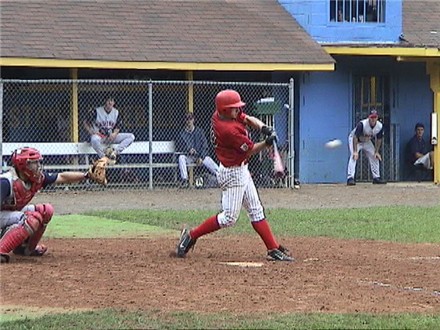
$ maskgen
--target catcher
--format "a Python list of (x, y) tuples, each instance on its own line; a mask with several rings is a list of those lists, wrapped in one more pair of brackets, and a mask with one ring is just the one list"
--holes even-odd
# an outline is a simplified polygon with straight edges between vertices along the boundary
[(1, 199), (0, 224), (0, 251), (1, 263), (9, 262), (10, 258), (9, 253), (28, 256), (42, 256), (48, 248), (39, 242), (54, 213), (54, 207), (50, 204), (28, 204), (39, 190), (49, 185), (79, 182), (83, 180), (90, 179), (102, 184), (106, 184), (104, 158), (97, 161), (86, 173), (73, 171), (58, 173), (48, 173), (42, 170), (42, 157), (39, 151), (28, 146), (14, 151), (11, 160), (13, 167), (8, 171), (0, 175)]

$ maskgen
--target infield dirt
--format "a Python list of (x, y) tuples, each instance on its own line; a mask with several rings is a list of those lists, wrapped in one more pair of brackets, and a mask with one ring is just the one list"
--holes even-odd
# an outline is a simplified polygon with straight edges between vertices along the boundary
[[(293, 312), (374, 313), (411, 312), (440, 314), (440, 244), (405, 244), (364, 240), (345, 240), (326, 238), (283, 237), (281, 233), (276, 233), (282, 243), (291, 248), (297, 260), (293, 263), (266, 262), (264, 245), (256, 235), (230, 236), (218, 233), (200, 239), (195, 248), (185, 259), (170, 258), (169, 253), (174, 249), (178, 234), (172, 236), (129, 239), (42, 239), (49, 247), (49, 253), (42, 258), (16, 257), (11, 264), (1, 265), (1, 272), (14, 280), (1, 282), (2, 306), (16, 305), (68, 309), (90, 308), (159, 309), (165, 311), (185, 311), (245, 313)], [(431, 206), (440, 204), (440, 186), (412, 183), (381, 186), (360, 183), (355, 187), (340, 185), (303, 185), (300, 190), (261, 190), (259, 195), (267, 208), (293, 208), (360, 207), (391, 205), (418, 205)], [(159, 209), (219, 209), (219, 190), (179, 191), (154, 191), (68, 192), (40, 194), (33, 202), (52, 202), (58, 214), (77, 213), (88, 210), (150, 208)], [(262, 267), (238, 267), (227, 262), (262, 263)], [(41, 279), (36, 286), (29, 280), (29, 274)]]

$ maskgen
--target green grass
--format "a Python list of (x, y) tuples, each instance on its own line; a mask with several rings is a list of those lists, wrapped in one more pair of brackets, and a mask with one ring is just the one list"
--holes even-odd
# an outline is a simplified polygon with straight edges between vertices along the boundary
[(61, 216), (54, 216), (45, 233), (45, 237), (54, 238), (91, 238), (126, 237), (136, 237), (150, 235), (157, 235), (170, 233), (171, 231), (161, 227), (122, 220), (111, 220), (98, 216), (76, 215), (63, 215)]
[(391, 315), (349, 314), (344, 315), (317, 313), (302, 314), (298, 313), (280, 315), (273, 313), (261, 315), (233, 315), (224, 313), (210, 314), (188, 313), (179, 312), (171, 313), (165, 313), (158, 311), (149, 311), (151, 312), (106, 309), (106, 310), (61, 314), (54, 314), (41, 317), (1, 323), (3, 329), (79, 329), (165, 329), (437, 329), (440, 322), (440, 315), (397, 314)]
[[(371, 208), (302, 210), (272, 209), (266, 210), (266, 214), (276, 235), (295, 236), (309, 236), (314, 237), (323, 236), (347, 239), (366, 239), (413, 243), (440, 243), (440, 206), (432, 207), (414, 207), (392, 206), (390, 207), (379, 207)], [(161, 228), (179, 230), (184, 222), (191, 226), (195, 226), (211, 215), (215, 214), (215, 211), (196, 210), (189, 211), (173, 210), (160, 211), (156, 210), (137, 210), (127, 211), (116, 211), (91, 212), (87, 215), (99, 216), (109, 219), (144, 224)], [(223, 231), (222, 234), (231, 234), (254, 233), (246, 216), (244, 211), (234, 227)]]
[[(159, 309), (154, 311), (105, 310), (69, 312), (48, 309), (34, 310), (23, 308), (18, 313), (13, 310), (3, 314), (0, 320), (0, 328), (5, 329), (124, 329), (145, 328), (178, 329), (186, 328), (197, 329), (366, 329), (437, 329), (440, 322), (440, 315), (410, 314), (337, 314), (315, 313), (303, 314), (299, 313), (285, 314), (268, 313), (263, 315), (253, 315), (207, 314), (183, 312), (165, 313)], [(274, 231), (279, 236), (323, 236), (347, 239), (367, 239), (411, 243), (440, 243), (440, 207), (409, 207), (395, 206), (358, 209), (296, 210), (278, 209), (268, 209), (266, 213)], [(55, 216), (47, 230), (46, 236), (53, 237), (132, 237), (159, 234), (176, 233), (185, 222), (193, 227), (216, 212), (197, 210), (189, 211), (125, 210), (114, 211), (89, 212), (84, 215)], [(236, 226), (219, 232), (223, 235), (234, 235), (254, 232), (244, 212)]]

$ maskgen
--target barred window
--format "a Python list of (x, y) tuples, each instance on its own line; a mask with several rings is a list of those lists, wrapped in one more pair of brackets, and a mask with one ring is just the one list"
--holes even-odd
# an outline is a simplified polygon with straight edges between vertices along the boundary
[(386, 0), (330, 0), (330, 21), (334, 22), (371, 23), (381, 23), (385, 22), (385, 18)]

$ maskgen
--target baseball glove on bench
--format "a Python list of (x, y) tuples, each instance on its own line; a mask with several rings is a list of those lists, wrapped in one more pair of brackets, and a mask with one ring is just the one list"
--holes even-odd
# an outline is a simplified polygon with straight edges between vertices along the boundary
[(92, 166), (89, 169), (87, 173), (87, 178), (97, 183), (102, 185), (106, 185), (107, 183), (106, 173), (106, 169), (109, 163), (109, 159), (106, 157), (102, 157), (94, 162)]

